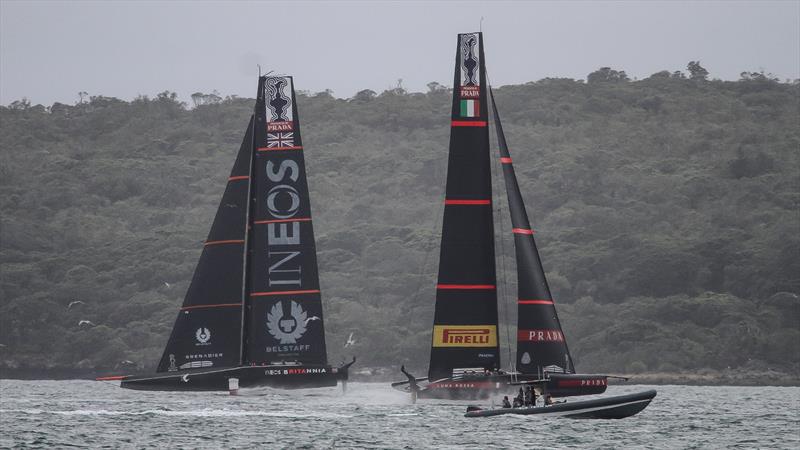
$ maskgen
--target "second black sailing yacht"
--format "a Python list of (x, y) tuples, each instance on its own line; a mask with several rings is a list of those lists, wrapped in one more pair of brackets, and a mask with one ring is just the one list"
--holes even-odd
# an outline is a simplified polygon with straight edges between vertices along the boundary
[(147, 390), (229, 390), (234, 379), (240, 387), (265, 386), (291, 388), (332, 386), (347, 380), (350, 363), (335, 368), (328, 364), (315, 244), (299, 120), (292, 77), (259, 77), (256, 105), (192, 280), (156, 372), (152, 375), (116, 377), (124, 388)]
[[(534, 384), (545, 396), (560, 397), (603, 393), (606, 389), (608, 376), (577, 374), (557, 314), (519, 188), (493, 96), (487, 82), (482, 32), (458, 35), (451, 117), (451, 128), (434, 321), (428, 376), (417, 378), (401, 367), (408, 380), (392, 383), (393, 387), (423, 398), (476, 399), (503, 392), (510, 393), (521, 384)], [(518, 281), (516, 346), (517, 352), (515, 363), (509, 371), (501, 370), (498, 330), (498, 305), (489, 143), (489, 107), (491, 101), (514, 238)]]

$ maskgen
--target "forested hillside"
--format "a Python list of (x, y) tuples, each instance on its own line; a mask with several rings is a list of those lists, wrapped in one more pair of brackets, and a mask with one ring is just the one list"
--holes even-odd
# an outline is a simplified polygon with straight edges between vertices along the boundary
[[(795, 374), (800, 370), (800, 92), (799, 83), (783, 83), (758, 73), (745, 73), (738, 82), (711, 81), (663, 72), (632, 82), (623, 73), (601, 68), (584, 81), (552, 78), (495, 90), (517, 172), (566, 335), (578, 370), (620, 373), (774, 369)], [(142, 97), (130, 102), (95, 95), (72, 105), (33, 106), (23, 100), (0, 108), (0, 187), (1, 235), (0, 369), (5, 373), (39, 370), (43, 374), (76, 370), (129, 372), (151, 370), (160, 356), (187, 287), (255, 101), (197, 93), (188, 106), (167, 91), (156, 98)], [(446, 169), (451, 91), (433, 82), (428, 93), (362, 91), (350, 99), (336, 99), (327, 92), (298, 96), (315, 223), (330, 361), (336, 363), (355, 352), (361, 365), (427, 367)], [(498, 278), (507, 280), (500, 317), (515, 323), (515, 271), (512, 239), (500, 174), (496, 179), (498, 245), (509, 256), (498, 263)], [(355, 347), (342, 348), (349, 333), (354, 331)]]

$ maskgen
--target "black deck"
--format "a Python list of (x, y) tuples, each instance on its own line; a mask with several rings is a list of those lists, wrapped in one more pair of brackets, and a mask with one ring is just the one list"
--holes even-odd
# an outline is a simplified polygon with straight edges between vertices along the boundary
[[(605, 375), (580, 374), (549, 374), (543, 380), (538, 374), (508, 373), (474, 373), (428, 382), (426, 378), (417, 378), (417, 398), (426, 399), (471, 400), (485, 399), (495, 395), (516, 394), (520, 383), (528, 383), (541, 382), (545, 387), (547, 392), (555, 397), (562, 397), (600, 394), (606, 391), (607, 384)], [(410, 386), (409, 381), (392, 382), (393, 388), (410, 393)]]
[(133, 376), (122, 379), (120, 387), (137, 390), (172, 391), (228, 391), (229, 378), (238, 378), (240, 388), (261, 387), (269, 387), (291, 389), (336, 386), (339, 380), (346, 381), (348, 378), (348, 367), (337, 368), (329, 366), (299, 365), (295, 366), (246, 366), (212, 369), (199, 369), (175, 372), (159, 373), (146, 376)]

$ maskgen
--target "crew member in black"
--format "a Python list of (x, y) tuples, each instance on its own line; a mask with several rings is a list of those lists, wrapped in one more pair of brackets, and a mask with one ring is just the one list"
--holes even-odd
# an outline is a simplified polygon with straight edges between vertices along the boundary
[(524, 388), (520, 387), (518, 395), (514, 400), (514, 403), (516, 407), (522, 407), (524, 404), (524, 394), (523, 389)]
[(503, 404), (503, 408), (511, 408), (511, 405), (509, 401), (508, 396), (504, 396), (502, 406)]
[(532, 399), (531, 393), (532, 391), (530, 386), (526, 386), (525, 388), (524, 395), (524, 406), (528, 407), (532, 405), (531, 399)]

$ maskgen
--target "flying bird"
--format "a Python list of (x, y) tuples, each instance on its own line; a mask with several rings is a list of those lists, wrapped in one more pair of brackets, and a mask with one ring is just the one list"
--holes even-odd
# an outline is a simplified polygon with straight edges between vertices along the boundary
[(307, 318), (304, 322), (305, 326), (306, 324), (307, 326), (310, 321), (321, 320), (320, 317), (316, 316), (314, 316)]
[(77, 301), (73, 301), (68, 304), (68, 309), (70, 309), (74, 306), (85, 304), (84, 302), (76, 300)]
[(90, 326), (94, 326), (96, 325), (92, 322), (88, 320), (80, 320), (78, 324), (78, 326), (82, 326), (86, 325)]
[(171, 284), (165, 281), (163, 282), (167, 289), (168, 287), (168, 290), (171, 286)]
[(353, 338), (353, 332), (351, 332), (344, 347), (346, 348), (355, 344), (356, 342)]

